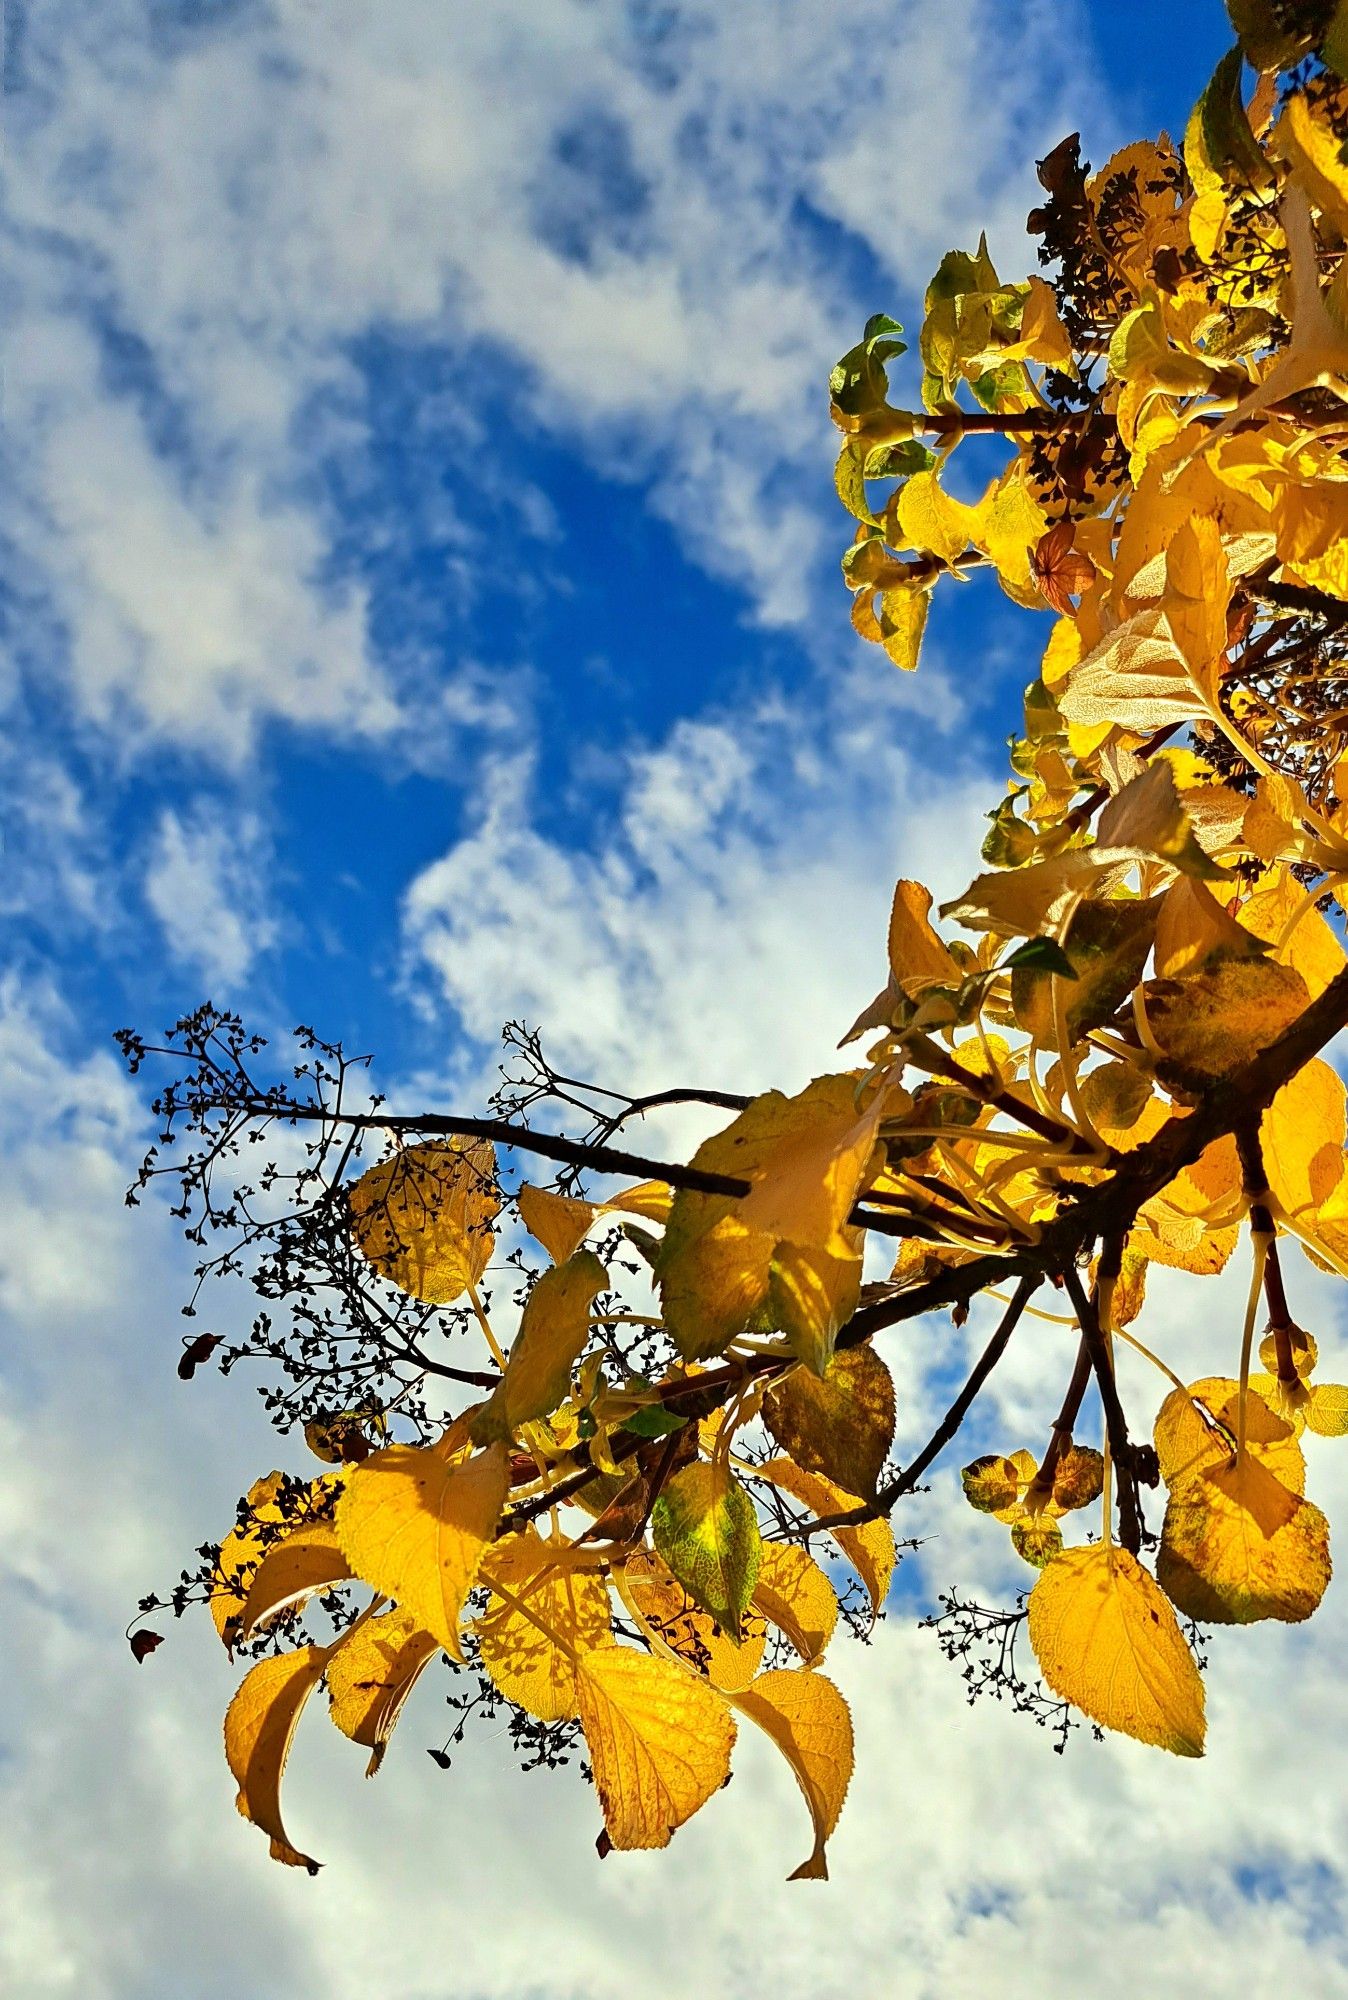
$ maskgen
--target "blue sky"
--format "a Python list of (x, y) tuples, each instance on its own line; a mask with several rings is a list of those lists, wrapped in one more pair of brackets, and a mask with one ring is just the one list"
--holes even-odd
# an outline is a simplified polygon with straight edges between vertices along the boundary
[[(314, 1888), (272, 1872), (232, 1813), (214, 1744), (229, 1671), (192, 1633), (137, 1673), (119, 1636), (133, 1599), (220, 1527), (274, 1446), (242, 1385), (173, 1378), (185, 1261), (163, 1216), (120, 1209), (146, 1119), (108, 1052), (114, 1027), (159, 1024), (208, 993), (275, 1033), (302, 1019), (377, 1055), (381, 1083), (428, 1100), (480, 1104), (500, 1022), (523, 1013), (567, 1062), (624, 1084), (794, 1085), (819, 1069), (882, 973), (885, 908), (896, 873), (963, 887), (1042, 631), (979, 584), (939, 597), (921, 672), (907, 681), (852, 636), (837, 566), (847, 527), (832, 492), (826, 373), (875, 309), (917, 326), (922, 286), (943, 251), (987, 231), (1005, 276), (1035, 268), (1022, 231), (1037, 156), (1079, 124), (1089, 158), (1184, 117), (1226, 44), (1221, 6), (871, 3), (497, 0), (485, 8), (364, 0), (51, 0), (11, 9), (6, 75), (15, 166), (6, 205), (7, 496), (0, 555), (5, 610), (0, 1148), (0, 1651), (16, 1702), (0, 1720), (11, 1904), (0, 1928), (15, 1994), (51, 1996), (446, 1994), (840, 1993), (837, 1936), (875, 1960), (878, 1988), (958, 1996), (1013, 1968), (1049, 2000), (1079, 1987), (1072, 1951), (1089, 1952), (1100, 1994), (1134, 1993), (1140, 1961), (1195, 1996), (1293, 1983), (1310, 1996), (1345, 1994), (1338, 1806), (1305, 1797), (1304, 1771), (1335, 1749), (1334, 1607), (1306, 1634), (1260, 1634), (1213, 1672), (1222, 1749), (1182, 1779), (1127, 1745), (1052, 1760), (1033, 1730), (962, 1706), (954, 1671), (899, 1617), (846, 1667), (864, 1754), (828, 1892), (782, 1901), (773, 1828), (795, 1804), (757, 1763), (659, 1866), (592, 1865), (592, 1800), (566, 1780), (518, 1779), (487, 1744), (447, 1788), (413, 1746), (369, 1794), (320, 1750), (296, 1759), (294, 1809), (329, 1828), (331, 1866)], [(934, 1494), (920, 1584), (960, 1579), (994, 1597), (1016, 1579), (948, 1494)], [(901, 1450), (924, 1433), (961, 1344), (896, 1341)], [(1045, 1332), (1008, 1363), (986, 1421), (1010, 1445), (1039, 1423)], [(1197, 1333), (1187, 1295), (1161, 1296), (1178, 1366)], [(705, 1939), (680, 1939), (679, 1899), (707, 1910)], [(240, 1927), (222, 1951), (217, 1901)], [(686, 1971), (654, 1978), (678, 1944)]]

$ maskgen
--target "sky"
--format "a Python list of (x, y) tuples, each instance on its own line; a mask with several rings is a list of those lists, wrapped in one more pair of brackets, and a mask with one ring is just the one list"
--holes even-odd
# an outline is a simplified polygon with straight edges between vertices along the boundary
[[(872, 1646), (839, 1644), (832, 1667), (856, 1714), (859, 1764), (824, 1886), (784, 1884), (804, 1828), (795, 1788), (764, 1746), (741, 1742), (735, 1781), (662, 1855), (595, 1857), (596, 1800), (573, 1773), (523, 1776), (486, 1731), (442, 1775), (421, 1752), (444, 1732), (432, 1684), (370, 1787), (335, 1732), (306, 1730), (287, 1778), (289, 1820), (328, 1862), (317, 1880), (276, 1868), (234, 1811), (217, 1732), (235, 1675), (200, 1620), (137, 1668), (121, 1634), (136, 1601), (226, 1528), (239, 1490), (282, 1453), (241, 1377), (175, 1377), (190, 1259), (162, 1205), (127, 1212), (121, 1195), (151, 1134), (145, 1089), (118, 1069), (112, 1031), (162, 1025), (207, 995), (281, 1041), (299, 1020), (376, 1057), (380, 1086), (429, 1107), (481, 1108), (504, 1020), (527, 1018), (561, 1066), (627, 1086), (799, 1087), (883, 978), (887, 898), (902, 872), (949, 896), (967, 881), (1041, 631), (977, 583), (938, 600), (920, 673), (908, 680), (852, 635), (836, 561), (848, 535), (832, 489), (826, 374), (874, 310), (918, 324), (922, 287), (943, 251), (987, 237), (1004, 276), (1027, 275), (1034, 159), (1078, 127), (1089, 159), (1183, 119), (1225, 46), (1222, 7), (929, 0), (835, 8), (809, 0), (502, 0), (473, 8), (427, 0), (10, 0), (4, 61), (11, 171), (3, 198), (6, 456), (0, 535), (0, 813), (0, 1986), (17, 2000), (366, 2000), (679, 2000), (686, 1994), (977, 1996), (999, 1985), (1065, 1996), (1289, 1990), (1348, 1997), (1341, 1656), (1348, 1615), (1334, 1590), (1312, 1625), (1213, 1642), (1210, 1754), (1195, 1767), (1121, 1741), (1068, 1747), (963, 1689), (916, 1617), (947, 1584), (1005, 1603), (1024, 1578), (945, 1472), (900, 1531), (927, 1535)], [(979, 1316), (894, 1330), (900, 1456), (926, 1435)], [(1061, 1330), (1039, 1326), (1007, 1356), (976, 1436), (1012, 1448), (1042, 1430)], [(1152, 1332), (1178, 1368), (1201, 1372), (1236, 1313), (1240, 1273), (1158, 1289)], [(1311, 1474), (1330, 1519), (1344, 1518), (1348, 1468), (1325, 1444)], [(1343, 1309), (1309, 1272), (1305, 1311), (1330, 1351)], [(210, 1324), (243, 1325), (249, 1296), (219, 1294)]]

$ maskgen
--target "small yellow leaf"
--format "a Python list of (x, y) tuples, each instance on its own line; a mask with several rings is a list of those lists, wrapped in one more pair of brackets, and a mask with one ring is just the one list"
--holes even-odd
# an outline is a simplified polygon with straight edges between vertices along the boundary
[(528, 1296), (502, 1381), (472, 1421), (472, 1437), (479, 1442), (509, 1438), (525, 1423), (551, 1414), (567, 1398), (573, 1369), (588, 1339), (590, 1308), (595, 1297), (608, 1285), (607, 1271), (601, 1261), (592, 1251), (578, 1251), (565, 1263), (542, 1274)]
[(563, 1266), (580, 1244), (598, 1212), (595, 1204), (527, 1184), (520, 1186), (516, 1199), (520, 1217), (528, 1231), (545, 1249), (555, 1265)]
[(372, 1777), (381, 1765), (386, 1747), (405, 1703), (425, 1667), (441, 1650), (438, 1641), (405, 1613), (394, 1610), (371, 1617), (354, 1629), (329, 1660), (326, 1675), (332, 1722), (347, 1738), (372, 1750), (365, 1775)]
[(915, 1000), (932, 987), (951, 987), (960, 984), (961, 975), (953, 957), (928, 920), (933, 895), (921, 883), (901, 878), (895, 888), (889, 925), (888, 942), (891, 975), (903, 993)]
[(341, 1550), (333, 1527), (327, 1523), (297, 1530), (263, 1554), (247, 1592), (242, 1611), (239, 1637), (244, 1640), (250, 1638), (258, 1625), (299, 1604), (317, 1591), (324, 1591), (351, 1576), (351, 1570)]
[(1312, 1614), (1329, 1582), (1328, 1522), (1316, 1506), (1284, 1487), (1249, 1451), (1239, 1464), (1229, 1459), (1171, 1486), (1157, 1559), (1157, 1580), (1181, 1612), (1205, 1623), (1244, 1624), (1269, 1619), (1298, 1623)]
[(577, 1714), (575, 1663), (577, 1655), (611, 1639), (611, 1621), (607, 1588), (598, 1573), (559, 1561), (562, 1551), (531, 1530), (496, 1542), (478, 1577), (495, 1591), (477, 1625), (481, 1664), (501, 1693), (540, 1720), (553, 1723)]
[(764, 1542), (753, 1606), (784, 1633), (808, 1667), (815, 1664), (822, 1656), (835, 1628), (838, 1612), (836, 1593), (825, 1572), (806, 1550), (793, 1542)]
[(1317, 1435), (1328, 1437), (1348, 1436), (1348, 1386), (1336, 1384), (1319, 1384), (1312, 1388), (1309, 1401), (1305, 1409), (1306, 1427)]
[(977, 515), (976, 510), (954, 499), (944, 491), (934, 470), (916, 472), (905, 483), (898, 496), (897, 517), (905, 545), (919, 551), (929, 551), (948, 564), (953, 564), (972, 546)]
[(433, 1304), (450, 1304), (478, 1281), (490, 1259), (495, 1240), (492, 1225), (500, 1205), (494, 1182), (495, 1156), (490, 1142), (456, 1138), (410, 1146), (365, 1173), (348, 1192), (353, 1228), (358, 1247), (378, 1272), (408, 1294)]
[[(1230, 1378), (1203, 1378), (1183, 1390), (1171, 1391), (1160, 1407), (1154, 1429), (1154, 1441), (1163, 1480), (1171, 1489), (1231, 1460), (1239, 1427), (1239, 1383)], [(1253, 1389), (1246, 1392), (1246, 1450), (1292, 1493), (1304, 1491), (1305, 1463), (1293, 1424), (1273, 1411)]]
[(434, 1449), (392, 1445), (353, 1469), (337, 1509), (336, 1526), (339, 1542), (354, 1573), (382, 1594), (391, 1598), (439, 1642), (455, 1661), (463, 1660), (458, 1618), (497, 1526), (510, 1481), (509, 1457), (505, 1446), (496, 1443), (474, 1457), (451, 1466)]
[(1198, 969), (1215, 956), (1255, 958), (1263, 956), (1259, 940), (1228, 914), (1203, 882), (1181, 875), (1162, 897), (1155, 933), (1155, 966), (1159, 978), (1179, 978)]
[(847, 1703), (832, 1682), (820, 1673), (803, 1668), (765, 1672), (737, 1697), (735, 1706), (773, 1739), (789, 1762), (810, 1811), (814, 1832), (812, 1852), (788, 1879), (828, 1879), (825, 1845), (838, 1821), (850, 1781), (854, 1762), (852, 1721)]
[(609, 1839), (617, 1849), (658, 1848), (718, 1790), (728, 1775), (736, 1728), (723, 1697), (697, 1676), (660, 1657), (623, 1646), (600, 1646), (582, 1656), (577, 1676), (580, 1715)]
[(1054, 1508), (1062, 1512), (1073, 1511), (1093, 1503), (1102, 1493), (1104, 1468), (1102, 1454), (1095, 1449), (1071, 1444), (1060, 1455), (1054, 1474), (1052, 1496)]
[(216, 1629), (226, 1646), (231, 1649), (239, 1637), (244, 1606), (258, 1569), (266, 1554), (294, 1533), (331, 1521), (333, 1506), (346, 1472), (323, 1475), (306, 1486), (287, 1479), (276, 1471), (255, 1482), (241, 1504), (238, 1522), (224, 1539), (211, 1578), (209, 1606)]
[(245, 1677), (227, 1711), (224, 1727), (226, 1758), (238, 1786), (237, 1804), (240, 1814), (270, 1836), (272, 1858), (317, 1873), (318, 1863), (292, 1845), (283, 1826), (280, 1798), (281, 1782), (294, 1733), (304, 1706), (321, 1679), (330, 1649), (311, 1646), (259, 1661)]
[(834, 1355), (821, 1378), (802, 1367), (793, 1370), (764, 1393), (762, 1419), (771, 1436), (799, 1466), (821, 1474), (850, 1491), (873, 1495), (893, 1439), (895, 1424), (895, 1391), (888, 1367), (868, 1342)]
[(1012, 1459), (1001, 1454), (986, 1454), (967, 1465), (961, 1470), (961, 1480), (965, 1497), (976, 1511), (998, 1516), (1016, 1508), (1022, 1484), (1018, 1468)]
[[(856, 1525), (833, 1527), (828, 1531), (864, 1582), (871, 1600), (872, 1621), (883, 1607), (897, 1559), (892, 1527), (884, 1518)], [(822, 1476), (805, 1471), (788, 1458), (777, 1457), (757, 1467), (758, 1476), (768, 1479), (821, 1518), (860, 1506), (861, 1500)]]
[(1066, 1550), (1044, 1569), (1028, 1600), (1029, 1635), (1047, 1686), (1098, 1723), (1182, 1756), (1201, 1756), (1205, 1733), (1203, 1683), (1170, 1605), (1154, 1580), (1128, 1552), (1114, 1545), (1101, 1544)]

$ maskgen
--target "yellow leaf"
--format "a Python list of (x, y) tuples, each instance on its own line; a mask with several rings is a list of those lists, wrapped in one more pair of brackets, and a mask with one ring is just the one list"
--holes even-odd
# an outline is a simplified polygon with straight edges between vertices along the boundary
[(1342, 1079), (1326, 1062), (1316, 1059), (1305, 1064), (1276, 1094), (1261, 1120), (1260, 1141), (1269, 1186), (1287, 1217), (1296, 1220), (1321, 1206), (1335, 1190), (1344, 1170), (1345, 1090)]
[(1212, 518), (1194, 517), (1181, 526), (1167, 549), (1165, 607), (1172, 636), (1200, 686), (1209, 688), (1210, 670), (1226, 647), (1226, 613), (1231, 591), (1220, 526)]
[(291, 1844), (283, 1825), (280, 1798), (281, 1782), (294, 1733), (304, 1706), (322, 1677), (329, 1648), (311, 1646), (258, 1662), (245, 1677), (227, 1711), (224, 1727), (226, 1758), (238, 1786), (237, 1805), (240, 1814), (270, 1836), (272, 1858), (316, 1874), (319, 1864)]
[[(1277, 955), (1302, 975), (1312, 1000), (1318, 998), (1333, 978), (1345, 968), (1344, 949), (1324, 916), (1312, 907), (1301, 915), (1285, 946), (1281, 947)], [(1276, 944), (1288, 919), (1306, 903), (1306, 891), (1288, 871), (1279, 869), (1276, 879), (1264, 878), (1258, 891), (1242, 906), (1241, 921), (1247, 931), (1271, 944)]]
[(240, 1638), (246, 1641), (260, 1624), (297, 1605), (316, 1592), (330, 1589), (335, 1584), (351, 1577), (351, 1572), (330, 1524), (322, 1524), (298, 1530), (270, 1548), (260, 1560), (245, 1597), (240, 1624)]
[(973, 545), (976, 510), (952, 498), (941, 486), (936, 471), (915, 472), (905, 483), (897, 498), (897, 518), (906, 546), (937, 555), (944, 562), (952, 565)]
[(331, 1717), (336, 1727), (351, 1740), (371, 1749), (366, 1775), (373, 1776), (381, 1764), (389, 1740), (406, 1701), (423, 1670), (441, 1650), (438, 1642), (403, 1611), (389, 1611), (370, 1618), (353, 1630), (329, 1660), (326, 1674)]
[(891, 973), (900, 990), (910, 998), (917, 999), (933, 986), (948, 987), (959, 985), (962, 976), (951, 954), (928, 920), (933, 896), (921, 883), (901, 878), (896, 885), (889, 924), (888, 944)]
[(923, 582), (916, 581), (884, 589), (878, 594), (879, 614), (877, 621), (877, 636), (891, 662), (903, 671), (911, 672), (916, 669), (930, 605), (930, 587)]
[(838, 1614), (836, 1594), (825, 1572), (807, 1551), (795, 1543), (765, 1541), (752, 1605), (783, 1632), (808, 1667), (821, 1659), (834, 1630)]
[(895, 1424), (894, 1386), (889, 1370), (868, 1342), (833, 1355), (822, 1378), (798, 1367), (765, 1391), (762, 1418), (772, 1438), (805, 1470), (820, 1473), (851, 1492), (873, 1494), (893, 1439)]
[(1310, 1002), (1305, 983), (1295, 970), (1268, 959), (1226, 959), (1181, 979), (1149, 981), (1142, 989), (1148, 1022), (1165, 1057), (1187, 1075), (1208, 1079), (1225, 1075), (1250, 1060), (1296, 1020)]
[(1208, 714), (1209, 703), (1194, 679), (1171, 630), (1165, 607), (1156, 606), (1140, 611), (1104, 635), (1071, 670), (1058, 699), (1059, 712), (1066, 722), (1083, 729), (1111, 724), (1139, 735)]
[(570, 1388), (571, 1372), (588, 1339), (590, 1306), (609, 1281), (604, 1265), (592, 1251), (578, 1251), (565, 1263), (546, 1272), (536, 1281), (523, 1310), (519, 1331), (510, 1351), (504, 1378), (472, 1422), (472, 1436), (478, 1443), (511, 1437), (524, 1423), (549, 1415), (564, 1401)]
[[(828, 1530), (864, 1582), (871, 1600), (873, 1620), (883, 1606), (897, 1559), (893, 1534), (888, 1520), (880, 1519), (857, 1525), (836, 1527)], [(858, 1507), (860, 1500), (820, 1475), (805, 1471), (788, 1458), (775, 1458), (760, 1465), (756, 1472), (798, 1500), (820, 1518)]]
[(1327, 1437), (1337, 1437), (1348, 1435), (1348, 1387), (1336, 1384), (1320, 1384), (1313, 1387), (1305, 1411), (1306, 1426), (1315, 1434)]
[(1182, 875), (1175, 880), (1162, 898), (1156, 924), (1155, 961), (1157, 975), (1164, 979), (1180, 978), (1199, 969), (1214, 956), (1262, 957), (1258, 939), (1227, 913), (1204, 883)]
[(792, 1099), (773, 1091), (757, 1098), (726, 1129), (699, 1146), (692, 1164), (747, 1181), (751, 1190), (745, 1198), (680, 1191), (676, 1194), (655, 1269), (668, 1330), (684, 1357), (696, 1360), (720, 1352), (769, 1301), (771, 1262), (783, 1241), (859, 1266), (862, 1234), (846, 1221), (870, 1167), (882, 1102), (878, 1092), (859, 1110), (856, 1078), (841, 1074), (817, 1079)]
[[(1160, 1407), (1154, 1429), (1154, 1440), (1162, 1476), (1168, 1487), (1188, 1484), (1203, 1473), (1232, 1461), (1239, 1426), (1239, 1383), (1230, 1378), (1203, 1378), (1183, 1390), (1172, 1390)], [(1292, 1493), (1304, 1490), (1304, 1457), (1292, 1424), (1269, 1408), (1252, 1388), (1246, 1402), (1246, 1451)]]
[(331, 1520), (332, 1510), (344, 1473), (323, 1475), (306, 1486), (289, 1480), (276, 1471), (255, 1482), (241, 1505), (239, 1521), (224, 1539), (211, 1579), (210, 1610), (216, 1629), (226, 1646), (231, 1649), (238, 1638), (246, 1599), (263, 1558), (292, 1534)]
[(582, 1240), (598, 1212), (595, 1204), (566, 1196), (525, 1183), (518, 1189), (517, 1202), (520, 1216), (527, 1230), (545, 1249), (555, 1265), (564, 1265)]
[(1274, 148), (1289, 164), (1314, 205), (1333, 221), (1341, 237), (1348, 235), (1348, 167), (1344, 163), (1342, 141), (1326, 118), (1317, 118), (1306, 96), (1295, 92), (1288, 99), (1274, 134)]
[(1103, 1484), (1103, 1459), (1100, 1452), (1092, 1448), (1071, 1444), (1060, 1455), (1054, 1473), (1052, 1496), (1054, 1508), (1062, 1512), (1074, 1511), (1092, 1503), (1100, 1496)]
[(1205, 1731), (1203, 1684), (1192, 1654), (1159, 1587), (1131, 1554), (1112, 1544), (1067, 1549), (1044, 1569), (1028, 1600), (1030, 1640), (1047, 1686), (1099, 1724), (1184, 1756), (1202, 1755)]
[(429, 1303), (450, 1304), (478, 1281), (490, 1259), (495, 1239), (492, 1224), (500, 1205), (494, 1182), (495, 1155), (487, 1141), (455, 1138), (410, 1146), (364, 1174), (348, 1192), (355, 1238), (362, 1252), (379, 1273), (406, 1292)]
[(496, 1542), (478, 1577), (493, 1588), (493, 1595), (476, 1625), (482, 1665), (502, 1694), (541, 1720), (553, 1723), (578, 1713), (575, 1677), (575, 1657), (612, 1637), (607, 1587), (596, 1571), (565, 1563), (560, 1547), (547, 1542), (531, 1529)]
[(660, 1657), (623, 1646), (600, 1646), (582, 1657), (577, 1677), (580, 1714), (609, 1840), (618, 1849), (658, 1848), (726, 1782), (736, 1728), (723, 1698), (702, 1679)]
[(838, 1256), (822, 1249), (781, 1241), (769, 1261), (768, 1311), (773, 1323), (781, 1329), (794, 1353), (816, 1377), (822, 1376), (832, 1360), (837, 1332), (855, 1312), (860, 1295), (861, 1265), (855, 1255)]
[(1269, 1619), (1300, 1623), (1316, 1609), (1329, 1581), (1328, 1525), (1320, 1509), (1288, 1490), (1249, 1451), (1239, 1464), (1227, 1459), (1171, 1486), (1157, 1559), (1157, 1577), (1163, 1589), (1182, 1612), (1205, 1623), (1242, 1624)]
[(464, 1659), (458, 1625), (461, 1611), (495, 1531), (510, 1481), (509, 1455), (499, 1442), (466, 1461), (450, 1465), (432, 1449), (398, 1445), (388, 1447), (352, 1470), (336, 1512), (337, 1537), (354, 1573), (382, 1594), (393, 1599), (457, 1661)]
[(820, 1673), (805, 1668), (765, 1672), (736, 1698), (736, 1707), (773, 1739), (789, 1762), (810, 1811), (814, 1832), (812, 1852), (788, 1879), (828, 1879), (825, 1845), (840, 1816), (853, 1768), (853, 1732), (848, 1705), (833, 1683)]

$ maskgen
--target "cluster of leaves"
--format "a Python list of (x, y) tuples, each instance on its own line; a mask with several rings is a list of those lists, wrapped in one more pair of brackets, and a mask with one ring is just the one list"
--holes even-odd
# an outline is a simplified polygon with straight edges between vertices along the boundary
[[(1345, 1087), (1320, 1053), (1348, 1019), (1348, 9), (1232, 0), (1237, 35), (1181, 145), (1143, 142), (1084, 166), (1073, 138), (1040, 165), (1045, 276), (1004, 283), (985, 245), (944, 257), (925, 299), (919, 409), (890, 402), (902, 329), (883, 316), (837, 366), (838, 487), (856, 534), (843, 562), (857, 630), (909, 670), (943, 581), (990, 569), (1019, 606), (1052, 617), (985, 870), (939, 915), (920, 883), (898, 885), (889, 930), (889, 978), (842, 1044), (862, 1059), (791, 1097), (674, 1092), (635, 1101), (557, 1077), (522, 1030), (495, 1119), (355, 1113), (343, 1097), (348, 1066), (310, 1038), (304, 1089), (261, 1089), (239, 1024), (207, 1014), (183, 1024), (167, 1050), (193, 1066), (159, 1097), (166, 1142), (187, 1125), (181, 1214), (228, 1244), (202, 1270), (244, 1268), (293, 1322), (279, 1334), (267, 1318), (250, 1351), (272, 1355), (288, 1383), (271, 1395), (329, 1467), (309, 1483), (259, 1482), (219, 1550), (208, 1550), (204, 1591), (227, 1643), (282, 1646), (255, 1659), (225, 1723), (240, 1807), (284, 1861), (307, 1863), (281, 1822), (279, 1788), (302, 1707), (323, 1684), (337, 1727), (379, 1760), (416, 1678), (442, 1653), (541, 1729), (580, 1730), (604, 1814), (603, 1848), (658, 1846), (727, 1781), (738, 1720), (762, 1729), (789, 1761), (805, 1795), (814, 1841), (798, 1875), (822, 1874), (853, 1763), (844, 1696), (819, 1666), (852, 1585), (809, 1552), (817, 1536), (856, 1573), (873, 1619), (897, 1555), (890, 1513), (951, 1442), (1042, 1287), (1075, 1333), (1044, 1444), (985, 1454), (964, 1468), (971, 1506), (1007, 1526), (1036, 1573), (1022, 1620), (1049, 1693), (1027, 1689), (1009, 1652), (1023, 1616), (948, 1607), (947, 1650), (1060, 1730), (1068, 1707), (1145, 1743), (1201, 1754), (1205, 1695), (1191, 1625), (1304, 1619), (1329, 1583), (1328, 1523), (1306, 1493), (1305, 1437), (1348, 1433), (1348, 1391), (1317, 1381), (1315, 1340), (1294, 1322), (1280, 1255), (1295, 1241), (1318, 1267), (1348, 1276)], [(887, 1325), (999, 1297), (1006, 1309), (929, 1443), (900, 1469), (890, 1465), (895, 1387), (874, 1337)], [(1217, 1373), (1187, 1384), (1135, 1332), (1153, 1265), (1209, 1277), (1249, 1244), (1249, 1305), (1214, 1358)], [(700, 1098), (736, 1114), (685, 1162), (648, 1161), (612, 1143), (632, 1113)], [(255, 1206), (281, 1169), (218, 1204), (212, 1175), (264, 1133), (316, 1130), (278, 1221)], [(545, 1269), (513, 1250), (521, 1308), (513, 1338), (498, 1335), (486, 1286), (506, 1205), (547, 1258)], [(1136, 1435), (1118, 1389), (1115, 1347), (1126, 1343), (1167, 1376), (1167, 1394)], [(953, 491), (952, 459), (971, 435), (999, 441), (1007, 461), (974, 502)], [(496, 1145), (562, 1165), (506, 1196)], [(338, 1607), (333, 1638), (289, 1645), (306, 1601)], [(541, 1103), (584, 1114), (578, 1139), (523, 1118)], [(1075, 1439), (1087, 1388), (1101, 1401), (1102, 1449)], [(863, 1261), (887, 1237), (898, 1251), (887, 1279), (863, 1285)], [(352, 1179), (362, 1136), (380, 1133), (384, 1154)], [(1166, 1491), (1160, 1537), (1147, 1529), (1148, 1492)], [(583, 1193), (582, 1173), (613, 1177), (604, 1199)]]

